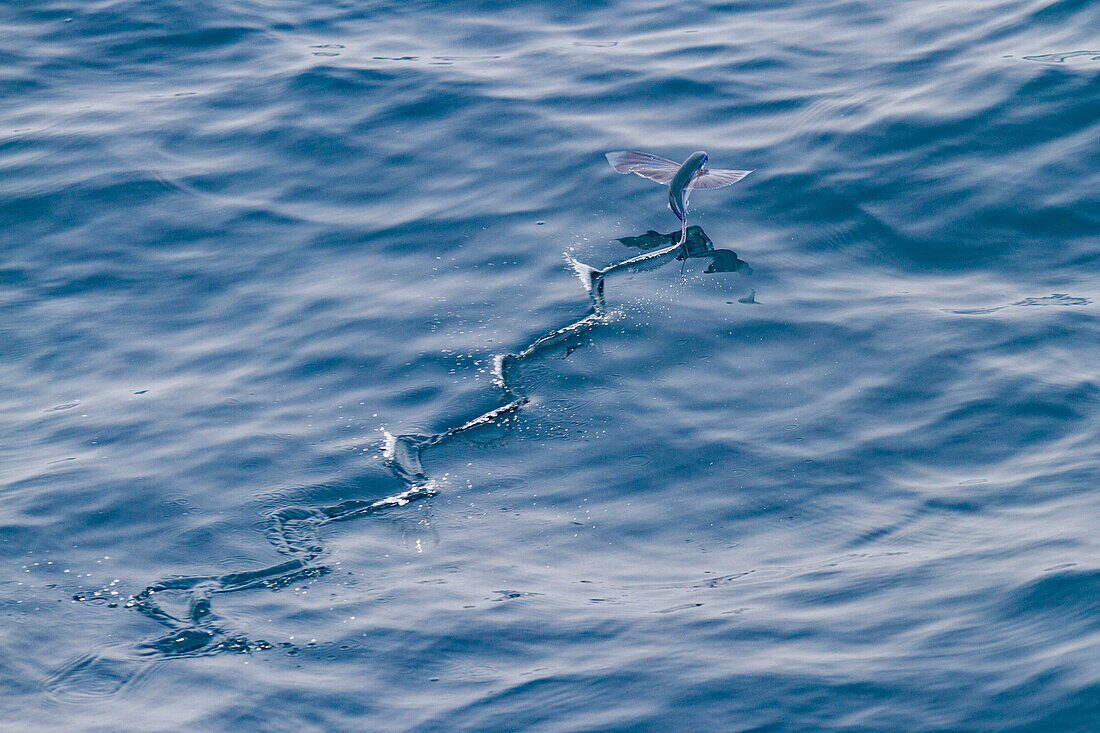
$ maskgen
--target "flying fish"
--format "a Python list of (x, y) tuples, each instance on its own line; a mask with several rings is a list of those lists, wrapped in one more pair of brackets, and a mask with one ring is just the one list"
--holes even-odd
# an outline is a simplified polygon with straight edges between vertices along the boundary
[(636, 151), (613, 151), (605, 156), (613, 169), (622, 174), (632, 173), (669, 186), (669, 207), (682, 223), (681, 245), (686, 241), (687, 233), (686, 210), (690, 193), (695, 189), (717, 189), (737, 182), (753, 171), (707, 168), (708, 157), (705, 151), (696, 151), (683, 164), (650, 154)]

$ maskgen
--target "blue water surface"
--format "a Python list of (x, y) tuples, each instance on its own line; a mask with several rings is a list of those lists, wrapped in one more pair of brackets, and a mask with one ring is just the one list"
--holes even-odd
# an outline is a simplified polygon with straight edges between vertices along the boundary
[[(1100, 721), (1100, 290), (1100, 3), (1080, 0), (519, 3), (262, 0), (11, 0), (0, 7), (0, 713), (11, 730), (675, 731), (1089, 731)], [(603, 304), (593, 302), (565, 257), (602, 268), (655, 249), (680, 229), (661, 186), (610, 170), (603, 152), (633, 148), (680, 160), (702, 148), (714, 167), (756, 169), (737, 186), (692, 194), (693, 256), (606, 277)]]

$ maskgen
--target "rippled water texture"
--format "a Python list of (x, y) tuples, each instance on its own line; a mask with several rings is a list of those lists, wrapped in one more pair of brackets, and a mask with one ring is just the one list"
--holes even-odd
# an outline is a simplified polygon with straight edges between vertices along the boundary
[[(40, 1), (0, 4), (0, 711), (13, 730), (675, 730), (1088, 731), (1100, 717), (1100, 352), (1096, 276), (1100, 260), (1100, 3), (1068, 2), (433, 3)], [(736, 186), (692, 195), (690, 258), (662, 252), (680, 231), (660, 186), (610, 170), (602, 153), (633, 148), (680, 160), (702, 148), (714, 167), (756, 169)], [(570, 261), (608, 269), (592, 298)]]

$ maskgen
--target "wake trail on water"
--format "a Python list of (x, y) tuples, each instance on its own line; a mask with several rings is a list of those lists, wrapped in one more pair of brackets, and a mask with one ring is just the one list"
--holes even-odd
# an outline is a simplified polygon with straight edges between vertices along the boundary
[[(568, 263), (583, 283), (591, 304), (584, 317), (540, 336), (516, 352), (495, 355), (492, 362), (493, 385), (501, 397), (499, 406), (433, 434), (383, 434), (382, 459), (389, 472), (403, 484), (403, 490), (381, 499), (352, 499), (321, 507), (286, 507), (272, 513), (266, 538), (285, 560), (261, 569), (200, 576), (174, 576), (154, 582), (130, 598), (124, 605), (168, 628), (169, 632), (129, 647), (116, 646), (99, 653), (86, 654), (51, 674), (45, 685), (56, 694), (68, 696), (87, 694), (78, 689), (93, 678), (92, 671), (102, 667), (123, 685), (127, 677), (137, 677), (147, 662), (228, 652), (248, 653), (276, 646), (264, 640), (253, 640), (214, 611), (214, 600), (217, 595), (262, 588), (275, 590), (327, 574), (331, 569), (323, 561), (327, 552), (319, 530), (332, 523), (385, 513), (439, 493), (439, 482), (424, 471), (422, 453), (482, 427), (494, 425), (523, 409), (531, 401), (511, 379), (516, 367), (561, 345), (571, 354), (589, 331), (612, 320), (615, 314), (607, 310), (604, 298), (604, 282), (609, 276), (655, 269), (678, 258), (717, 254), (700, 228), (692, 227), (698, 247), (693, 253), (686, 240), (632, 257), (598, 270), (565, 255)], [(650, 233), (654, 244), (675, 239), (673, 235)], [(628, 238), (624, 243), (636, 244), (645, 238)], [(74, 600), (90, 600), (86, 594), (76, 594)], [(128, 676), (122, 670), (133, 668)]]

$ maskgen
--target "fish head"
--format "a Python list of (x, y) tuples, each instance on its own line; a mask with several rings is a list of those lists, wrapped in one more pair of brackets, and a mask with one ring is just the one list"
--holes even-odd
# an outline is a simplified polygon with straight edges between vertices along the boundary
[(683, 164), (680, 170), (689, 171), (692, 178), (699, 175), (705, 168), (708, 158), (706, 151), (695, 151)]

